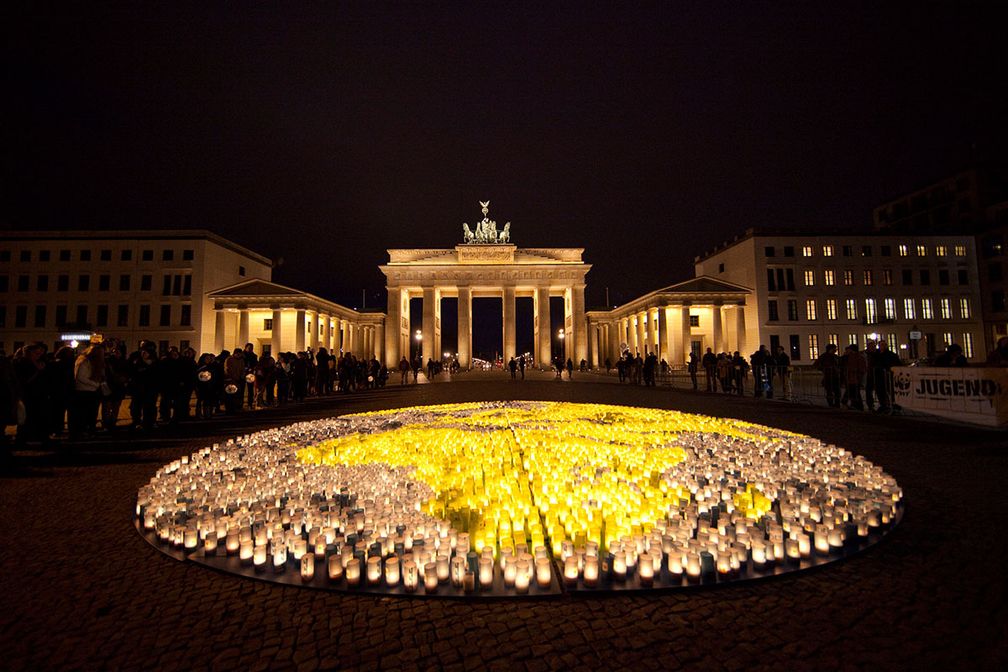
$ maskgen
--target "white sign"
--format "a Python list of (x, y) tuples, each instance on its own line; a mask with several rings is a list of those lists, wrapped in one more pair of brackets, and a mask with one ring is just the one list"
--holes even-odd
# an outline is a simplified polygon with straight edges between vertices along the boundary
[(916, 331), (910, 331), (909, 334), (909, 338), (912, 340), (921, 340), (922, 336), (922, 332), (918, 331), (914, 330)]
[(1008, 426), (1008, 369), (996, 367), (898, 367), (893, 369), (894, 402), (905, 408), (970, 423), (997, 427)]

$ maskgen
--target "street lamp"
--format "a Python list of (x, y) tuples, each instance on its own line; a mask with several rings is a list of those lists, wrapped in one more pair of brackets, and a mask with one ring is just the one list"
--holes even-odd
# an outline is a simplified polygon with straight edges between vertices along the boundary
[(559, 338), (561, 342), (561, 346), (562, 364), (566, 362), (565, 343), (565, 331), (562, 327), (558, 333)]
[(416, 341), (417, 347), (417, 356), (422, 356), (421, 348), (421, 344), (423, 336), (422, 331), (417, 329), (414, 336)]

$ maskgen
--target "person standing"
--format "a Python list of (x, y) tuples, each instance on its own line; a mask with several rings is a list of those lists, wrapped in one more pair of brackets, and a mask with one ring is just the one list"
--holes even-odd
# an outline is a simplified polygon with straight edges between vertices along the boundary
[(733, 369), (735, 389), (735, 393), (740, 396), (744, 394), (745, 382), (749, 366), (744, 357), (743, 358), (737, 350), (733, 354)]
[(105, 370), (104, 349), (99, 345), (91, 345), (76, 360), (74, 368), (74, 395), (69, 415), (69, 434), (71, 439), (78, 439), (93, 433), (97, 419), (102, 389), (105, 382)]
[(567, 358), (566, 367), (568, 376), (568, 380), (572, 380), (572, 375), (574, 368), (573, 362), (571, 358)]
[(258, 363), (258, 358), (256, 354), (252, 343), (246, 343), (242, 353), (245, 369), (245, 384), (247, 399), (247, 404), (250, 410), (255, 408), (255, 373)]
[(866, 361), (867, 367), (864, 386), (864, 401), (868, 411), (874, 411), (875, 407), (876, 388), (875, 373), (877, 350), (875, 340), (866, 340), (864, 356)]
[(526, 361), (524, 353), (520, 357), (518, 361), (521, 378), (521, 380), (525, 380), (525, 375)]
[(901, 362), (899, 356), (889, 349), (886, 341), (879, 341), (874, 362), (874, 374), (875, 390), (878, 401), (878, 413), (888, 413), (892, 411), (892, 397), (891, 393), (892, 377), (892, 366), (898, 366)]
[(822, 385), (824, 389), (828, 406), (835, 408), (840, 408), (840, 360), (836, 354), (837, 348), (836, 344), (831, 343), (826, 346), (825, 352), (819, 356), (814, 365), (822, 374)]
[(707, 392), (712, 392), (716, 391), (716, 357), (709, 346), (701, 361), (701, 363), (705, 371)]
[(698, 391), (698, 361), (696, 353), (691, 350), (687, 364), (687, 368), (691, 381), (693, 391)]
[(45, 346), (40, 343), (34, 343), (21, 348), (14, 361), (14, 372), (25, 409), (25, 421), (17, 427), (16, 442), (21, 446), (27, 441), (47, 441), (49, 434), (49, 420), (48, 395), (45, 372), (46, 365), (44, 360)]
[(759, 348), (750, 358), (751, 366), (754, 378), (754, 397), (761, 397), (765, 394), (768, 399), (773, 397), (772, 379), (771, 375), (773, 360), (771, 353), (767, 350), (766, 346), (761, 344)]
[(224, 380), (225, 406), (228, 413), (236, 413), (241, 410), (245, 383), (245, 358), (242, 350), (237, 349), (224, 361)]
[(400, 385), (404, 385), (407, 383), (408, 375), (410, 371), (410, 363), (404, 355), (399, 362), (400, 381)]
[(848, 403), (856, 410), (864, 410), (861, 392), (864, 378), (867, 371), (867, 364), (865, 358), (858, 350), (857, 345), (850, 344), (844, 357), (844, 374)]
[(778, 345), (776, 355), (773, 361), (775, 372), (780, 381), (780, 389), (784, 399), (791, 399), (791, 376), (790, 365), (791, 361), (783, 346)]
[(510, 375), (512, 381), (516, 380), (518, 364), (514, 357), (511, 357), (508, 363), (508, 367)]

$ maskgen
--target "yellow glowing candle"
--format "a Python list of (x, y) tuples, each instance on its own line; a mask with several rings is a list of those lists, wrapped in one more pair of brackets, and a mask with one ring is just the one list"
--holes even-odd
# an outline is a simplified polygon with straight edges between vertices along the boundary
[(576, 586), (579, 577), (578, 560), (576, 554), (571, 556), (568, 556), (564, 562), (564, 582), (569, 586)]
[[(241, 542), (239, 552), (239, 559), (244, 566), (253, 562), (254, 548), (252, 540), (246, 540)], [(265, 546), (263, 546), (263, 552), (265, 556)]]
[(593, 588), (597, 587), (599, 579), (599, 560), (597, 556), (587, 556), (584, 561), (583, 576), (584, 582), (587, 587)]
[(811, 541), (809, 535), (800, 532), (797, 536), (799, 554), (803, 558), (808, 558), (811, 554)]
[(428, 563), (425, 568), (424, 573), (424, 582), (425, 590), (429, 595), (437, 592), (439, 582), (438, 569), (435, 563)]
[(699, 581), (701, 574), (701, 565), (699, 555), (696, 553), (690, 552), (687, 558), (686, 571), (687, 578), (692, 582)]
[(214, 555), (216, 552), (218, 544), (218, 540), (216, 532), (212, 531), (208, 532), (204, 540), (204, 551), (206, 555)]
[(225, 548), (229, 556), (239, 552), (239, 537), (237, 531), (229, 531), (226, 537), (225, 544)]
[(494, 562), (492, 558), (484, 555), (479, 558), (479, 582), (482, 589), (488, 589), (493, 586), (494, 570)]
[(548, 589), (551, 584), (552, 572), (551, 567), (551, 563), (548, 557), (538, 557), (535, 561), (535, 565), (536, 581), (538, 586), (543, 589)]
[(257, 571), (262, 571), (265, 569), (267, 558), (267, 547), (264, 545), (254, 546), (253, 561), (253, 565)]
[(442, 554), (439, 554), (434, 564), (437, 578), (441, 582), (445, 582), (449, 580), (450, 574), (450, 556)]
[(515, 575), (514, 584), (515, 589), (518, 594), (527, 594), (530, 583), (531, 569), (529, 560), (523, 557), (516, 562), (514, 566), (516, 571)]
[(626, 579), (627, 571), (626, 554), (622, 551), (618, 551), (614, 554), (613, 561), (613, 573), (616, 579), (621, 581)]

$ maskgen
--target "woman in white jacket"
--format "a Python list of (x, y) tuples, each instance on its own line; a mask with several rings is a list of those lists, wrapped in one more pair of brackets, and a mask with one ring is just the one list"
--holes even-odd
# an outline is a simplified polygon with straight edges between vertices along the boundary
[(76, 358), (74, 369), (75, 391), (68, 424), (71, 438), (79, 438), (85, 433), (94, 432), (101, 398), (101, 392), (105, 378), (104, 349), (99, 345), (92, 345)]

